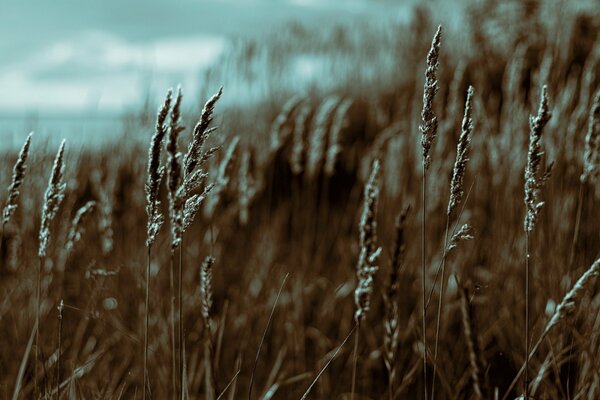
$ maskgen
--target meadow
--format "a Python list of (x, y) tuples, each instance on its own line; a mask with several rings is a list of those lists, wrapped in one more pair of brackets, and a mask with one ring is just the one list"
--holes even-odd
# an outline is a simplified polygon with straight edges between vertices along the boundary
[[(417, 7), (409, 23), (357, 29), (339, 26), (313, 31), (297, 25), (265, 42), (245, 42), (204, 77), (205, 89), (199, 94), (176, 88), (123, 120), (123, 134), (92, 149), (37, 142), (35, 132), (22, 152), (2, 153), (0, 182), (3, 213), (0, 259), (0, 398), (147, 399), (435, 399), (600, 399), (600, 261), (600, 181), (600, 10), (572, 7), (560, 2), (483, 3), (465, 9), (463, 30), (446, 29), (443, 18)], [(290, 72), (289, 59), (308, 60), (315, 82), (299, 87)]]

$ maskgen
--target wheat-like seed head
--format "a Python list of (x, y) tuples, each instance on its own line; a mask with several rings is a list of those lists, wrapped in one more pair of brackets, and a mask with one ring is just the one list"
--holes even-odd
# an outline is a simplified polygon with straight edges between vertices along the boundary
[(155, 131), (150, 144), (148, 160), (148, 175), (145, 189), (147, 202), (146, 209), (148, 217), (146, 243), (148, 247), (152, 246), (163, 222), (163, 217), (159, 208), (160, 203), (158, 194), (160, 185), (164, 172), (164, 168), (160, 166), (160, 155), (162, 143), (167, 132), (166, 120), (168, 115), (172, 100), (172, 90), (169, 88), (165, 100), (158, 113)]
[(305, 159), (305, 140), (304, 136), (311, 111), (311, 107), (309, 102), (305, 100), (300, 106), (297, 112), (294, 120), (293, 141), (290, 157), (290, 164), (293, 173), (297, 175), (303, 171)]
[(470, 149), (471, 136), (473, 127), (472, 110), (472, 104), (473, 88), (471, 85), (468, 90), (467, 97), (462, 125), (461, 134), (459, 139), (451, 183), (450, 196), (447, 211), (447, 215), (451, 214), (455, 207), (459, 205), (463, 196), (463, 182)]
[(183, 231), (183, 214), (184, 202), (177, 195), (181, 180), (181, 173), (180, 154), (178, 151), (178, 142), (179, 134), (185, 129), (180, 123), (180, 111), (182, 96), (181, 87), (178, 87), (176, 99), (172, 108), (170, 115), (170, 123), (166, 145), (166, 151), (168, 156), (167, 165), (168, 171), (167, 178), (167, 183), (169, 202), (169, 214), (171, 233), (171, 251), (175, 251), (181, 242)]
[(63, 182), (64, 174), (64, 154), (65, 140), (63, 140), (56, 155), (48, 185), (45, 193), (45, 197), (42, 212), (41, 224), (39, 234), (39, 240), (38, 257), (45, 257), (47, 253), (47, 248), (51, 235), (50, 224), (55, 217), (64, 198), (64, 193), (67, 185)]
[(195, 194), (188, 198), (185, 202), (183, 216), (183, 231), (185, 232), (191, 225), (200, 208), (204, 201), (215, 186), (215, 185), (211, 183), (206, 186), (201, 194)]
[(239, 137), (235, 136), (231, 141), (219, 165), (218, 171), (214, 188), (211, 197), (207, 199), (205, 210), (205, 216), (210, 217), (213, 215), (220, 201), (222, 193), (230, 183), (230, 172), (232, 164), (239, 142)]
[(246, 148), (242, 153), (240, 161), (238, 179), (238, 197), (239, 221), (241, 225), (247, 225), (249, 218), (249, 209), (250, 203), (255, 194), (255, 189), (252, 181), (252, 177), (250, 173), (251, 153), (250, 149)]
[(279, 114), (278, 114), (271, 127), (270, 138), (270, 152), (276, 152), (281, 148), (292, 132), (293, 127), (289, 126), (289, 123), (292, 119), (293, 114), (302, 101), (301, 97), (297, 96), (292, 96), (283, 106)]
[(18, 158), (13, 168), (13, 173), (11, 183), (9, 187), (7, 201), (2, 214), (2, 226), (6, 225), (17, 208), (18, 206), (18, 200), (20, 196), (20, 187), (22, 184), (26, 173), (27, 165), (26, 163), (29, 152), (30, 145), (33, 132), (28, 135), (24, 144), (19, 153)]
[(347, 113), (353, 103), (353, 99), (345, 99), (340, 103), (335, 112), (330, 130), (328, 144), (328, 148), (326, 153), (324, 171), (327, 176), (332, 176), (335, 172), (335, 168), (338, 156), (341, 152), (340, 136), (347, 123)]
[(469, 301), (469, 294), (468, 289), (462, 287), (460, 300), (463, 329), (466, 339), (469, 358), (470, 372), (474, 394), (476, 399), (483, 399), (481, 388), (480, 379), (479, 352), (478, 340), (475, 328), (473, 309)]
[(594, 98), (590, 112), (588, 123), (588, 128), (585, 139), (585, 144), (583, 160), (583, 172), (580, 178), (581, 182), (596, 182), (600, 173), (600, 91), (598, 91)]
[(209, 99), (202, 110), (201, 117), (199, 121), (194, 128), (192, 140), (189, 145), (188, 149), (183, 161), (184, 169), (184, 177), (192, 173), (198, 164), (202, 165), (202, 160), (206, 157), (202, 153), (202, 149), (210, 134), (215, 129), (209, 129), (209, 125), (212, 123), (214, 109), (223, 92), (221, 87), (218, 92)]
[(310, 136), (309, 145), (307, 155), (306, 172), (308, 177), (315, 177), (320, 171), (321, 166), (324, 159), (327, 137), (328, 123), (336, 108), (339, 102), (339, 96), (328, 96), (321, 104), (315, 116), (313, 129)]
[(423, 106), (421, 116), (422, 120), (422, 124), (419, 128), (422, 135), (421, 141), (424, 164), (424, 173), (429, 167), (431, 163), (430, 151), (437, 135), (438, 121), (433, 109), (433, 104), (435, 96), (438, 90), (438, 86), (436, 74), (437, 73), (442, 29), (441, 24), (435, 33), (430, 50), (427, 57), (427, 65), (425, 74), (425, 78), (423, 98)]
[(200, 271), (200, 292), (202, 308), (201, 311), (204, 320), (205, 326), (208, 329), (210, 326), (210, 313), (212, 306), (212, 268), (214, 264), (215, 259), (211, 256), (207, 256), (202, 264)]
[(396, 357), (399, 344), (400, 328), (398, 317), (399, 306), (398, 301), (399, 277), (400, 271), (402, 267), (406, 249), (405, 238), (405, 226), (410, 208), (408, 205), (397, 217), (395, 228), (396, 235), (395, 236), (387, 288), (385, 295), (386, 316), (384, 322), (384, 328), (385, 332), (384, 339), (384, 362), (389, 375), (390, 382), (394, 383), (396, 374)]
[(460, 242), (474, 239), (474, 232), (472, 227), (468, 224), (463, 224), (459, 230), (451, 237), (447, 250), (449, 252), (457, 247)]
[(74, 246), (81, 238), (83, 232), (85, 219), (89, 216), (94, 209), (96, 205), (96, 201), (88, 201), (85, 205), (78, 209), (75, 216), (71, 222), (71, 226), (68, 233), (67, 240), (65, 247), (66, 254), (68, 254), (72, 251)]
[(540, 103), (537, 115), (530, 117), (530, 132), (528, 153), (524, 176), (525, 176), (524, 198), (527, 209), (524, 224), (524, 228), (526, 232), (531, 232), (534, 228), (537, 217), (544, 203), (540, 199), (540, 193), (543, 186), (550, 175), (552, 163), (543, 174), (540, 174), (540, 166), (543, 153), (540, 142), (544, 128), (551, 116), (548, 102), (547, 89), (545, 85), (542, 89), (540, 97)]
[(556, 325), (561, 321), (572, 321), (577, 310), (577, 307), (587, 287), (591, 284), (592, 280), (600, 274), (600, 259), (597, 259), (579, 279), (571, 289), (565, 296), (557, 307), (552, 317), (547, 324), (545, 328), (545, 332), (549, 331), (552, 327)]
[(363, 209), (359, 226), (360, 236), (360, 251), (359, 258), (356, 269), (357, 271), (358, 283), (354, 293), (356, 308), (355, 319), (358, 324), (365, 318), (366, 314), (370, 308), (370, 301), (373, 289), (373, 278), (378, 268), (375, 264), (381, 252), (381, 248), (377, 248), (377, 223), (376, 218), (379, 195), (378, 180), (380, 165), (377, 159), (373, 163), (371, 173), (364, 190), (364, 194)]
[(105, 256), (112, 252), (114, 244), (113, 219), (113, 210), (115, 202), (115, 195), (116, 175), (114, 170), (109, 173), (103, 185), (100, 171), (96, 169), (92, 172), (91, 176), (92, 188), (98, 200), (98, 228), (100, 235), (102, 252)]

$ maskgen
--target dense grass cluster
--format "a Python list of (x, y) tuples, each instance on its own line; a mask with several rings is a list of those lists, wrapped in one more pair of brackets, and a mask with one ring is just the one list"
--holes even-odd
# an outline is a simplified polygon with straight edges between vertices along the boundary
[[(289, 93), (280, 91), (254, 105), (219, 107), (228, 92), (216, 82), (204, 108), (187, 115), (183, 91), (169, 91), (153, 123), (142, 117), (142, 129), (100, 149), (77, 152), (67, 144), (48, 152), (30, 135), (19, 155), (3, 155), (1, 185), (5, 187), (0, 254), (0, 398), (145, 398), (236, 399), (363, 398), (496, 399), (509, 398), (600, 398), (600, 292), (598, 288), (600, 165), (600, 15), (564, 9), (560, 26), (552, 25), (550, 9), (525, 6), (508, 26), (502, 19), (502, 10), (471, 8), (469, 18), (478, 18), (462, 36), (437, 27), (422, 9), (392, 51), (397, 59), (372, 80), (350, 74), (321, 89)], [(126, 137), (142, 134), (149, 148)]]

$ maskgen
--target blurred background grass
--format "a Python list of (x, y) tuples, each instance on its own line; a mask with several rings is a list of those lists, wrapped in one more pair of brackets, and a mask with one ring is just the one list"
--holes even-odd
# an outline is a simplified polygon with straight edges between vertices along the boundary
[[(188, 371), (190, 398), (201, 398), (203, 370), (198, 269), (206, 253), (215, 255), (215, 319), (221, 346), (218, 351), (218, 383), (222, 389), (241, 367), (234, 398), (241, 397), (249, 383), (251, 363), (283, 275), (291, 273), (263, 351), (255, 385), (262, 398), (299, 398), (329, 352), (340, 343), (352, 326), (354, 271), (358, 250), (357, 224), (367, 165), (376, 156), (383, 162), (379, 233), (384, 255), (376, 286), (382, 292), (387, 279), (395, 216), (410, 203), (406, 265), (401, 277), (401, 293), (398, 398), (414, 398), (422, 392), (420, 375), (419, 242), (420, 135), (418, 130), (425, 57), (438, 24), (444, 25), (436, 111), (440, 119), (440, 135), (434, 152), (429, 191), (427, 240), (430, 288), (440, 255), (449, 181), (467, 86), (475, 86), (475, 130), (466, 186), (473, 185), (462, 218), (474, 226), (477, 237), (453, 254), (449, 267), (472, 291), (487, 399), (504, 392), (523, 361), (523, 180), (529, 115), (536, 111), (541, 84), (547, 83), (553, 114), (543, 140), (547, 159), (556, 161), (553, 175), (543, 195), (547, 202), (534, 237), (532, 331), (536, 338), (556, 304), (581, 273), (597, 256), (599, 238), (596, 187), (585, 184), (581, 228), (572, 266), (569, 262), (576, 210), (583, 144), (593, 95), (598, 89), (600, 11), (594, 2), (528, 1), (431, 2), (424, 5), (390, 2), (313, 3), (309, 2), (175, 2), (168, 5), (158, 2), (114, 4), (84, 10), (76, 1), (33, 11), (27, 3), (14, 3), (2, 17), (13, 22), (0, 25), (16, 39), (6, 42), (1, 72), (0, 131), (6, 145), (0, 185), (7, 187), (16, 152), (29, 129), (35, 129), (29, 170), (16, 220), (3, 237), (1, 279), (0, 397), (9, 398), (32, 324), (35, 253), (40, 204), (54, 150), (61, 137), (67, 137), (69, 187), (46, 268), (42, 355), (51, 378), (55, 367), (56, 304), (65, 298), (63, 373), (70, 397), (83, 398), (133, 398), (142, 385), (140, 369), (145, 226), (144, 193), (147, 148), (160, 98), (168, 87), (183, 83), (185, 126), (192, 127), (205, 100), (223, 85), (224, 95), (216, 110), (214, 143), (226, 145), (235, 134), (242, 140), (230, 171), (232, 178), (215, 209), (207, 210), (186, 236), (184, 259)], [(600, 395), (598, 307), (600, 296), (587, 300), (573, 330), (562, 329), (531, 362), (536, 372), (550, 353), (554, 367), (542, 384), (543, 398), (594, 398)], [(332, 173), (307, 174), (304, 152), (297, 171), (292, 160), (294, 135), (271, 127), (292, 95), (302, 100), (283, 124), (308, 142), (325, 102), (352, 101), (341, 134), (342, 151)], [(168, 234), (160, 234), (152, 270), (151, 365), (154, 399), (170, 396)], [(438, 376), (439, 398), (471, 398), (467, 355), (461, 328), (458, 293), (450, 278), (441, 335)], [(382, 398), (388, 387), (381, 351), (383, 303), (378, 293), (363, 333), (358, 391), (366, 398)], [(107, 211), (91, 221), (73, 256), (64, 260), (62, 246), (74, 211), (91, 198), (101, 202)], [(318, 383), (313, 398), (341, 398), (350, 391), (350, 347), (346, 348)], [(251, 191), (248, 222), (241, 217), (241, 170), (247, 161)], [(97, 223), (108, 214), (114, 235), (111, 246)], [(24, 399), (33, 392), (31, 363), (25, 375)], [(323, 124), (331, 132), (333, 111)], [(39, 31), (26, 33), (39, 20)], [(302, 112), (304, 126), (296, 125)]]

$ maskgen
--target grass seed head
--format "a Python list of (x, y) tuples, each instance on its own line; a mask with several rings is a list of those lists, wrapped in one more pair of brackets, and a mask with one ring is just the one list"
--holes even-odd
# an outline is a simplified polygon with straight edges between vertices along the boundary
[(64, 197), (66, 186), (64, 182), (64, 156), (65, 140), (63, 140), (55, 158), (51, 174), (46, 191), (42, 211), (41, 225), (39, 233), (39, 240), (38, 257), (45, 257), (47, 253), (47, 249), (50, 238), (51, 231), (50, 227), (51, 223), (57, 214)]
[(525, 179), (524, 198), (527, 210), (524, 222), (524, 228), (527, 233), (533, 231), (538, 215), (544, 203), (540, 199), (540, 193), (543, 186), (550, 175), (551, 169), (551, 165), (541, 174), (540, 169), (543, 153), (541, 146), (541, 139), (544, 128), (551, 116), (546, 86), (543, 86), (541, 91), (539, 108), (536, 116), (531, 116), (529, 121), (530, 127), (529, 145), (526, 165), (525, 170)]
[(455, 208), (459, 205), (463, 197), (463, 182), (469, 155), (470, 146), (473, 127), (472, 110), (472, 105), (473, 87), (470, 86), (468, 90), (467, 97), (462, 125), (461, 134), (459, 139), (451, 183), (450, 196), (447, 211), (447, 215), (450, 215)]
[(26, 173), (27, 165), (27, 157), (28, 157), (31, 140), (33, 133), (29, 133), (23, 146), (19, 153), (17, 161), (14, 166), (11, 183), (8, 192), (8, 198), (2, 214), (2, 226), (6, 225), (17, 208), (18, 206), (18, 200), (20, 196), (20, 187), (22, 184)]
[(422, 149), (422, 154), (424, 162), (424, 172), (428, 169), (431, 164), (431, 157), (430, 152), (437, 135), (438, 125), (438, 121), (433, 108), (434, 99), (438, 89), (437, 74), (442, 27), (440, 25), (437, 30), (432, 41), (431, 47), (427, 57), (427, 64), (426, 68), (423, 98), (423, 106), (421, 114), (422, 124), (419, 128), (422, 135), (421, 141)]

